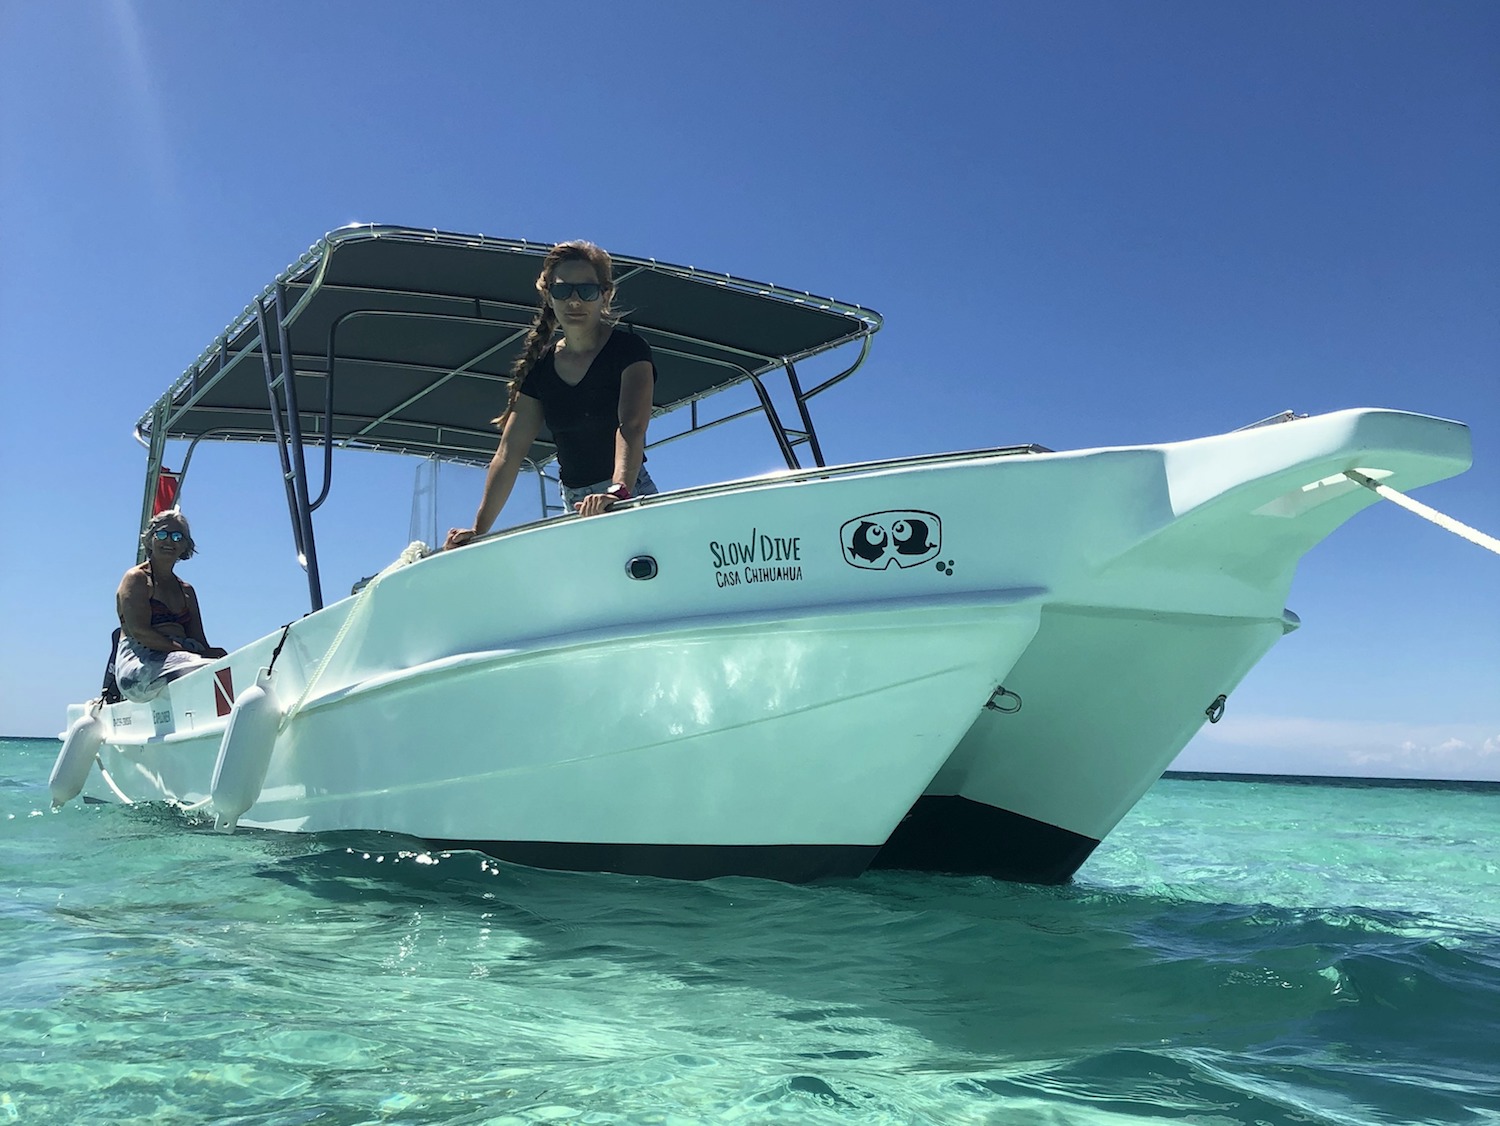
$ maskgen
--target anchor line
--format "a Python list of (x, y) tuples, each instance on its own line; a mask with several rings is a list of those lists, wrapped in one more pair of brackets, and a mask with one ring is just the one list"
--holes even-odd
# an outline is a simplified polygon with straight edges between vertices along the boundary
[(108, 786), (122, 804), (129, 805), (134, 804), (132, 800), (118, 787), (103, 764), (102, 759), (96, 754), (95, 760), (99, 767), (101, 775)]
[(1356, 470), (1345, 470), (1345, 476), (1375, 493), (1382, 498), (1390, 501), (1420, 517), (1468, 541), (1500, 555), (1500, 540), (1486, 534), (1456, 519), (1411, 498), (1391, 487), (1380, 483)]

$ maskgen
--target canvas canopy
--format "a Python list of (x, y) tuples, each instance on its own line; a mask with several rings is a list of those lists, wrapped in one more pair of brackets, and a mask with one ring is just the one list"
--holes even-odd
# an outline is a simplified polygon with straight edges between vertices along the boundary
[[(304, 444), (391, 451), (475, 464), (488, 462), (498, 439), (490, 420), (501, 412), (508, 395), (508, 372), (538, 305), (536, 279), (548, 245), (386, 226), (357, 226), (334, 231), (314, 245), (227, 328), (138, 423), (137, 435), (157, 452), (164, 440), (274, 441), (284, 432)], [(880, 316), (862, 308), (770, 286), (645, 259), (617, 256), (615, 308), (653, 346), (658, 372), (653, 408), (658, 415), (807, 357), (853, 341), (864, 342), (880, 327)], [(854, 371), (864, 348), (852, 367), (815, 388), (794, 391), (808, 429), (804, 400)], [(550, 435), (544, 429), (529, 456), (538, 465), (554, 455)], [(282, 343), (291, 357), (292, 386), (282, 381)]]

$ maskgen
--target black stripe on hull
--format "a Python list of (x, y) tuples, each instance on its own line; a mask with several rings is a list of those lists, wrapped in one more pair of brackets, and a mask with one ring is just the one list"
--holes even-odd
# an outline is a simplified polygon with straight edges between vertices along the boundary
[(1042, 884), (1060, 884), (1068, 881), (1100, 842), (1031, 818), (958, 796), (931, 795), (920, 798), (876, 856), (871, 867), (963, 874), (982, 874), (1009, 881)]
[(448, 849), (473, 849), (505, 861), (537, 868), (587, 872), (606, 872), (687, 880), (703, 880), (726, 876), (747, 876), (798, 884), (819, 879), (856, 877), (868, 867), (880, 846), (856, 845), (693, 845), (483, 841), (442, 841), (433, 843)]

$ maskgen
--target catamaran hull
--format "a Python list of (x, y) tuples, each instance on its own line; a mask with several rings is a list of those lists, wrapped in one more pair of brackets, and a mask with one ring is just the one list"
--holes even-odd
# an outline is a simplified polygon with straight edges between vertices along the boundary
[(877, 858), (873, 866), (970, 873), (1044, 884), (1065, 882), (1157, 779), (1254, 666), (1300, 620), (1282, 607), (1299, 557), (1376, 498), (1343, 474), (1353, 468), (1405, 490), (1456, 474), (1469, 465), (1468, 432), (1458, 423), (1398, 412), (1347, 411), (1165, 447), (1158, 494), (1171, 506), (1172, 518), (1069, 590), (1060, 583), (1041, 618), (1037, 636), (1005, 680), (1007, 711), (984, 709)]
[[(942, 555), (941, 516), (911, 511), (909, 482), (869, 473), (792, 489), (776, 480), (673, 498), (600, 518), (560, 520), (511, 532), (389, 572), (360, 594), (294, 624), (274, 668), (273, 689), (287, 714), (240, 825), (286, 831), (385, 830), (543, 866), (695, 877), (741, 874), (796, 880), (861, 872), (892, 832), (1034, 636), (1045, 592), (996, 582), (975, 555)], [(279, 635), (271, 635), (175, 683), (153, 705), (113, 704), (93, 796), (207, 805), (230, 702), (271, 660)], [(878, 536), (893, 536), (883, 569)]]
[[(377, 828), (537, 866), (698, 878), (736, 874), (800, 880), (861, 872), (949, 753), (972, 715), (1035, 631), (1036, 609), (950, 606), (722, 628), (466, 656), (425, 665), (328, 698), (297, 714), (278, 737), (264, 786), (242, 825), (294, 833)], [(206, 800), (220, 741), (215, 730), (198, 737), (109, 746), (101, 759), (114, 784), (134, 800), (169, 796), (188, 805)]]
[(1004, 682), (1022, 706), (1014, 713), (986, 709), (979, 715), (929, 789), (908, 814), (874, 862), (875, 866), (983, 874), (1026, 883), (1065, 883), (1202, 726), (1219, 695), (1226, 695), (1289, 628), (1281, 615), (1269, 621), (1239, 621), (1205, 616), (1091, 611), (1056, 606), (1045, 611), (1037, 639)]
[[(1357, 468), (1403, 489), (1455, 474), (1468, 464), (1467, 431), (1459, 424), (1397, 412), (1352, 411), (1188, 443), (1058, 454), (977, 453), (819, 471), (661, 496), (622, 513), (529, 526), (389, 572), (360, 594), (294, 624), (275, 667), (275, 692), (287, 714), (241, 825), (286, 831), (387, 830), (543, 866), (695, 877), (742, 874), (794, 879), (856, 874), (869, 863), (1054, 883), (1069, 878), (1263, 654), (1296, 622), (1283, 607), (1297, 559), (1374, 497), (1343, 475)], [(249, 686), (279, 640), (274, 634), (177, 683), (155, 704), (110, 706), (95, 795), (206, 803), (234, 688)]]

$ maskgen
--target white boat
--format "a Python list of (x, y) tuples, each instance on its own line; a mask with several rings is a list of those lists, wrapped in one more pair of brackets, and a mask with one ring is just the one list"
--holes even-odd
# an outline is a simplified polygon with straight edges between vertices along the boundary
[[(649, 260), (617, 257), (620, 303), (657, 355), (656, 414), (686, 418), (675, 439), (741, 416), (700, 419), (701, 400), (736, 383), (752, 384), (788, 464), (787, 473), (639, 498), (604, 516), (548, 518), (386, 570), (356, 595), (324, 605), (312, 515), (327, 493), (335, 445), (483, 465), (494, 450), (493, 416), (532, 307), (543, 245), (386, 227), (355, 227), (323, 238), (223, 332), (138, 424), (148, 455), (143, 527), (169, 440), (278, 442), (299, 554), (306, 562), (312, 613), (175, 682), (153, 703), (78, 704), (69, 709), (70, 733), (97, 717), (92, 740), (71, 737), (53, 775), (76, 776), (91, 798), (211, 806), (223, 824), (282, 831), (385, 830), (537, 866), (699, 878), (736, 873), (790, 880), (855, 875), (871, 865), (982, 873), (1035, 882), (1066, 881), (1296, 618), (1283, 607), (1297, 559), (1375, 497), (1349, 470), (1404, 490), (1460, 473), (1469, 465), (1468, 430), (1457, 422), (1383, 409), (1289, 418), (1191, 442), (1066, 452), (1026, 446), (827, 467), (807, 403), (859, 367), (881, 322), (869, 309)], [(841, 346), (856, 353), (847, 370), (804, 390), (795, 365)], [(785, 425), (764, 381), (779, 371), (798, 414)], [(310, 497), (305, 450), (323, 453), (322, 496)], [(531, 457), (540, 477), (552, 453), (545, 431)], [(246, 691), (268, 667), (269, 698)]]

